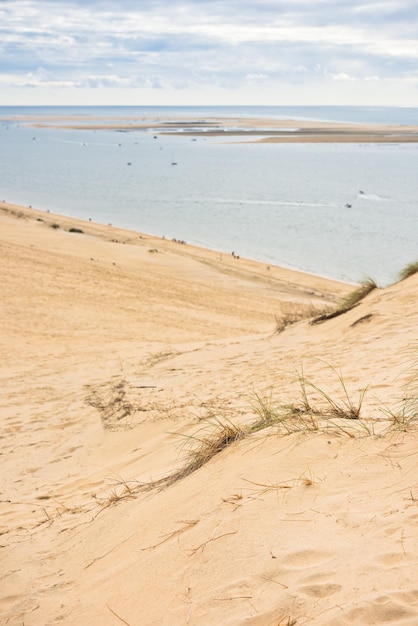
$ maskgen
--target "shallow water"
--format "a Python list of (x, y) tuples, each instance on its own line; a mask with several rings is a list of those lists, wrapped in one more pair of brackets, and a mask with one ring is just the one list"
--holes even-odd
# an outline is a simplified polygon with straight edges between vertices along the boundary
[[(29, 128), (17, 123), (0, 122), (0, 196), (8, 201), (164, 236), (243, 256), (353, 282), (370, 275), (382, 285), (391, 282), (406, 264), (417, 259), (417, 188), (418, 144), (266, 144), (226, 143), (224, 139), (176, 135), (155, 137), (152, 132), (79, 131)], [(128, 111), (113, 108), (104, 110), (110, 118)], [(415, 110), (395, 110), (412, 118)], [(379, 117), (390, 117), (390, 110), (382, 109)], [(340, 115), (350, 121), (348, 106)], [(321, 119), (332, 119), (328, 109)], [(307, 107), (299, 116), (309, 117)], [(357, 109), (351, 112), (352, 118), (360, 115)], [(261, 112), (269, 118), (268, 110)]]

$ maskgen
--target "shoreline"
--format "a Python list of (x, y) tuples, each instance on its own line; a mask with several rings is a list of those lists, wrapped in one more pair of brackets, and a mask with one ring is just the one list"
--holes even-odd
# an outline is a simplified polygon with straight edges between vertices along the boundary
[(347, 287), (355, 288), (358, 284), (273, 263), (266, 262), (219, 250), (200, 246), (181, 240), (167, 238), (111, 224), (106, 224), (40, 209), (16, 204), (3, 200), (0, 204), (0, 216), (4, 214), (38, 223), (44, 222), (47, 226), (54, 228), (55, 223), (61, 231), (73, 228), (81, 229), (84, 236), (96, 237), (106, 242), (158, 246), (168, 252), (174, 252), (179, 255), (189, 255), (201, 260), (210, 261), (232, 269), (254, 273), (259, 277), (269, 279), (276, 278), (281, 282), (287, 281), (304, 285), (318, 284), (326, 291), (346, 291)]
[[(127, 228), (161, 236), (182, 238), (197, 245), (227, 252), (233, 250), (242, 256), (353, 284), (370, 275), (382, 286), (397, 279), (392, 267), (400, 270), (416, 254), (407, 225), (414, 211), (413, 165), (417, 155), (415, 143), (362, 145), (342, 142), (358, 140), (358, 136), (341, 137), (341, 144), (321, 143), (304, 144), (291, 130), (293, 122), (288, 119), (289, 132), (279, 140), (293, 142), (263, 147), (259, 143), (245, 144), (247, 140), (259, 140), (264, 143), (275, 142), (278, 138), (237, 135), (196, 138), (196, 142), (183, 133), (154, 140), (151, 131), (121, 133), (108, 131), (76, 131), (36, 130), (21, 125), (4, 128), (2, 157), (6, 172), (11, 170), (4, 186), (3, 197), (24, 206), (34, 206), (87, 220), (90, 216), (101, 224), (112, 222)], [(90, 168), (95, 169), (94, 176), (100, 176), (109, 168), (105, 193), (89, 174)], [(314, 213), (321, 213), (323, 228), (315, 221), (315, 241), (306, 225)], [(357, 236), (364, 218), (373, 223), (367, 238)], [(314, 159), (319, 163), (315, 180), (306, 164)], [(405, 219), (395, 220), (398, 210), (397, 199), (401, 197)], [(353, 254), (348, 253), (350, 232), (356, 233)], [(28, 176), (22, 176), (19, 154), (25, 159)], [(363, 161), (374, 164), (368, 176), (368, 167), (358, 167)], [(306, 182), (299, 187), (296, 177), (307, 175)], [(260, 211), (260, 223), (254, 233), (248, 225), (258, 221)], [(225, 164), (231, 177), (218, 175)], [(220, 232), (216, 233), (219, 217), (225, 222)], [(382, 228), (378, 222), (380, 209), (384, 210)], [(327, 171), (336, 172), (338, 186)], [(379, 232), (380, 238), (369, 239), (371, 232)], [(283, 158), (283, 162), (276, 174), (276, 161)], [(341, 224), (333, 235), (334, 220)], [(300, 227), (295, 231), (293, 212)], [(342, 128), (343, 124), (331, 123), (332, 128)], [(400, 237), (404, 239), (397, 260)], [(382, 253), (386, 260), (383, 264), (378, 260)], [(262, 129), (265, 120), (256, 120)], [(241, 179), (247, 168), (251, 174)], [(293, 242), (293, 232), (301, 235)], [(28, 175), (35, 177), (32, 185)], [(201, 227), (207, 220), (209, 228)], [(304, 239), (309, 247), (305, 252)], [(173, 160), (179, 167), (171, 167)], [(281, 126), (286, 122), (275, 120)]]

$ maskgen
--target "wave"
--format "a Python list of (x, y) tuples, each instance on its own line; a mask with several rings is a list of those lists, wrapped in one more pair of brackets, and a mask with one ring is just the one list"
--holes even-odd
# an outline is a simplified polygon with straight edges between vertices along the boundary
[(366, 193), (362, 191), (358, 191), (357, 198), (366, 200), (377, 201), (385, 201), (389, 200), (389, 198), (375, 194)]
[(108, 143), (100, 142), (84, 142), (80, 141), (62, 140), (56, 140), (56, 143), (70, 144), (74, 145), (85, 146), (91, 146), (112, 147), (116, 147), (120, 145), (119, 143), (107, 142)]
[(248, 199), (226, 198), (220, 198), (206, 197), (202, 200), (201, 198), (185, 198), (181, 201), (184, 201), (196, 204), (205, 204), (232, 205), (237, 206), (241, 205), (252, 206), (269, 206), (277, 208), (278, 207), (290, 207), (303, 208), (305, 207), (312, 208), (335, 207), (340, 206), (334, 203), (314, 202), (294, 201), (272, 200)]

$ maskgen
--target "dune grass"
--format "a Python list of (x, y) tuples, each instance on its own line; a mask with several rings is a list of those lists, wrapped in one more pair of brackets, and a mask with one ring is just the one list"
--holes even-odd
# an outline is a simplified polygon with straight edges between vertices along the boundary
[[(368, 390), (367, 386), (355, 393), (349, 390), (341, 370), (328, 365), (330, 371), (339, 386), (340, 393), (332, 394), (324, 388), (306, 377), (302, 370), (296, 373), (296, 378), (299, 385), (299, 399), (294, 403), (284, 403), (275, 397), (272, 389), (263, 394), (255, 391), (251, 394), (249, 412), (253, 419), (242, 425), (234, 423), (231, 416), (225, 417), (221, 408), (217, 411), (211, 408), (207, 419), (202, 420), (203, 426), (194, 434), (185, 436), (187, 450), (183, 465), (173, 473), (163, 478), (143, 486), (148, 489), (167, 487), (188, 476), (205, 465), (215, 456), (230, 446), (261, 431), (282, 436), (298, 433), (302, 435), (312, 433), (332, 433), (354, 438), (374, 435), (373, 424), (362, 416), (363, 402)], [(417, 371), (418, 359), (414, 359), (408, 369), (409, 377), (404, 389), (404, 394), (401, 404), (392, 410), (385, 408), (389, 423), (388, 430), (418, 428), (418, 375)], [(315, 406), (311, 396), (315, 396)]]
[(400, 400), (391, 407), (384, 405), (381, 410), (391, 422), (389, 430), (407, 431), (416, 430), (418, 427), (418, 399), (417, 395), (406, 397)]
[(339, 316), (346, 313), (351, 310), (361, 302), (369, 293), (378, 288), (378, 286), (372, 278), (368, 278), (361, 282), (359, 287), (348, 294), (342, 301), (338, 308), (329, 313), (326, 313), (315, 318), (311, 322), (312, 325), (320, 323)]
[[(275, 399), (272, 390), (264, 395), (254, 391), (250, 399), (250, 412), (256, 418), (246, 424), (236, 424), (220, 410), (216, 411), (212, 407), (206, 419), (201, 420), (202, 426), (193, 435), (182, 435), (186, 452), (184, 462), (179, 469), (164, 477), (139, 486), (141, 490), (165, 488), (194, 473), (222, 451), (239, 441), (263, 430), (272, 429), (280, 435), (289, 435), (293, 433), (333, 432), (353, 437), (362, 432), (370, 435), (370, 428), (365, 425), (352, 431), (347, 424), (339, 423), (351, 420), (359, 420), (363, 401), (367, 388), (361, 391), (357, 399), (353, 400), (347, 389), (342, 373), (331, 367), (342, 388), (342, 399), (335, 399), (330, 394), (308, 379), (302, 374), (298, 374), (300, 389), (300, 401), (296, 404), (284, 404)], [(307, 387), (316, 391), (320, 398), (326, 402), (323, 408), (314, 408), (308, 398)], [(130, 496), (129, 489), (125, 495)]]
[(331, 308), (328, 306), (323, 306), (321, 307), (309, 304), (305, 304), (294, 302), (281, 302), (279, 313), (275, 315), (275, 333), (279, 334), (284, 331), (287, 327), (303, 320), (318, 317), (318, 315), (325, 315), (331, 313)]
[(342, 372), (329, 365), (331, 371), (335, 374), (341, 387), (342, 397), (338, 399), (332, 396), (313, 382), (304, 377), (303, 372), (298, 375), (300, 385), (302, 391), (303, 405), (305, 409), (313, 412), (318, 413), (318, 409), (312, 408), (307, 393), (307, 388), (310, 388), (317, 392), (320, 398), (325, 401), (327, 408), (320, 412), (323, 414), (344, 419), (359, 419), (364, 398), (367, 391), (367, 387), (360, 391), (357, 400), (353, 400), (348, 391)]
[(398, 281), (402, 281), (418, 272), (418, 261), (416, 261), (409, 264), (402, 269), (398, 276)]
[(114, 488), (108, 496), (101, 498), (95, 498), (99, 510), (96, 516), (105, 509), (122, 501), (136, 497), (139, 493), (156, 490), (161, 490), (174, 484), (190, 475), (207, 463), (215, 456), (231, 445), (247, 436), (250, 432), (246, 427), (242, 427), (220, 417), (212, 416), (199, 431), (191, 435), (183, 435), (185, 440), (184, 445), (189, 444), (183, 464), (175, 471), (161, 478), (146, 482), (117, 480), (117, 488)]
[(411, 357), (409, 363), (404, 371), (407, 375), (407, 379), (402, 389), (402, 397), (391, 407), (384, 405), (381, 410), (391, 422), (390, 430), (396, 430), (409, 431), (418, 429), (418, 356), (418, 343), (413, 345), (410, 350)]
[[(193, 474), (226, 449), (240, 441), (265, 431), (265, 436), (276, 435), (280, 437), (296, 434), (304, 435), (324, 433), (355, 438), (371, 436), (375, 434), (373, 421), (362, 416), (363, 403), (368, 387), (352, 393), (341, 371), (327, 364), (337, 386), (337, 392), (332, 393), (304, 375), (303, 369), (297, 372), (295, 381), (299, 386), (299, 396), (294, 403), (284, 403), (277, 398), (272, 388), (264, 393), (254, 391), (249, 397), (249, 407), (242, 407), (240, 411), (231, 411), (230, 407), (223, 409), (221, 405), (207, 407), (205, 417), (199, 417), (200, 428), (190, 435), (181, 435), (183, 458), (178, 469), (158, 479), (146, 482), (117, 480), (117, 489), (113, 489), (109, 496), (97, 500), (100, 511), (121, 501), (136, 497), (140, 492), (164, 489)], [(407, 368), (407, 382), (404, 386), (402, 399), (392, 408), (385, 406), (381, 409), (386, 416), (388, 423), (387, 430), (379, 429), (380, 436), (399, 430), (416, 430), (418, 426), (418, 369), (418, 345), (413, 348), (410, 362)], [(110, 405), (113, 411), (130, 408), (125, 406), (124, 385), (112, 389)], [(88, 402), (100, 411), (110, 406), (94, 396)], [(287, 488), (283, 483), (276, 488)], [(109, 428), (104, 420), (104, 427)]]
[(188, 442), (192, 444), (187, 453), (187, 457), (184, 466), (169, 476), (163, 479), (161, 485), (156, 486), (168, 486), (184, 478), (199, 469), (215, 456), (226, 448), (249, 435), (248, 427), (237, 425), (228, 419), (220, 417), (211, 417), (209, 421), (196, 433), (189, 436), (185, 436)]

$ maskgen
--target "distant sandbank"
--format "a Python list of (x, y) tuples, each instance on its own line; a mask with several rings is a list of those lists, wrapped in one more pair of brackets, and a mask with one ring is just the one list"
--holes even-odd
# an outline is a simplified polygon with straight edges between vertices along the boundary
[(131, 117), (115, 118), (76, 116), (26, 116), (12, 118), (35, 127), (78, 130), (110, 130), (122, 132), (144, 131), (158, 134), (171, 134), (198, 137), (235, 137), (241, 140), (275, 143), (418, 143), (418, 126), (364, 124), (360, 123), (344, 123), (288, 119), (233, 118), (211, 117), (206, 118), (164, 117)]

